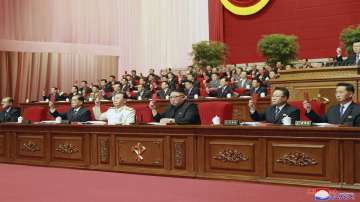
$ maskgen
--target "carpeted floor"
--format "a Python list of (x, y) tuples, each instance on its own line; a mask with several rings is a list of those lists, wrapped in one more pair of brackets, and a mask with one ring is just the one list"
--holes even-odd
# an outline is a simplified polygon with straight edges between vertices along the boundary
[(313, 196), (308, 193), (309, 188), (305, 187), (284, 186), (230, 181), (208, 180), (203, 180), (183, 178), (164, 177), (128, 174), (68, 169), (38, 167), (17, 165), (0, 164), (0, 202), (301, 202), (314, 201)]

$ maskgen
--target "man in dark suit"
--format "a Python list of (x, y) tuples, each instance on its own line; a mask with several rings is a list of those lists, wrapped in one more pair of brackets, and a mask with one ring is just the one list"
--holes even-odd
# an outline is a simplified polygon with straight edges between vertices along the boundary
[(160, 98), (161, 99), (165, 99), (169, 98), (172, 91), (169, 88), (169, 86), (167, 82), (165, 81), (161, 83), (161, 90), (158, 91), (157, 94)]
[(360, 65), (360, 41), (353, 43), (353, 50), (354, 54), (349, 57), (346, 61), (346, 65)]
[(185, 82), (185, 95), (186, 95), (188, 99), (194, 99), (195, 95), (199, 96), (200, 92), (198, 88), (194, 86), (193, 85), (193, 81), (187, 80)]
[(198, 110), (197, 106), (193, 103), (187, 101), (185, 96), (184, 91), (178, 90), (171, 92), (170, 99), (170, 105), (166, 110), (164, 113), (160, 114), (157, 110), (155, 105), (153, 101), (150, 102), (149, 107), (152, 110), (153, 118), (155, 121), (166, 124), (168, 123), (187, 124), (200, 124), (200, 119)]
[(140, 84), (137, 87), (138, 92), (136, 94), (137, 98), (136, 96), (136, 99), (141, 100), (147, 100), (151, 98), (151, 91), (145, 88), (144, 85)]
[(86, 80), (82, 80), (84, 81), (81, 81), (81, 85), (79, 91), (81, 91), (81, 94), (84, 96), (88, 96), (92, 91), (93, 90), (89, 87), (88, 86), (88, 82)]
[(20, 111), (18, 108), (14, 108), (13, 105), (13, 99), (10, 97), (6, 97), (2, 99), (2, 110), (0, 113), (0, 122), (17, 122), (18, 118), (20, 115)]
[(71, 100), (73, 96), (78, 95), (80, 95), (79, 92), (78, 86), (74, 85), (73, 87), (72, 85), (71, 93), (66, 97), (70, 100)]
[(263, 85), (262, 81), (258, 78), (254, 78), (252, 81), (252, 88), (250, 90), (250, 96), (252, 96), (254, 94), (262, 95), (266, 96), (267, 94), (267, 90)]
[(233, 92), (230, 86), (229, 85), (230, 80), (229, 79), (224, 77), (220, 81), (220, 85), (218, 89), (217, 90), (217, 97), (220, 98), (225, 98), (230, 94), (231, 97), (233, 93)]
[(296, 121), (300, 119), (300, 113), (299, 109), (294, 108), (290, 106), (287, 102), (289, 97), (289, 90), (283, 87), (278, 87), (274, 89), (271, 99), (272, 105), (266, 109), (264, 113), (260, 113), (256, 111), (256, 107), (253, 100), (249, 100), (249, 109), (251, 117), (254, 121), (264, 121), (275, 124), (282, 124), (282, 119), (287, 116), (291, 118), (291, 122), (293, 125)]
[(354, 103), (353, 98), (355, 90), (353, 85), (348, 83), (338, 83), (336, 89), (336, 98), (339, 104), (334, 106), (330, 107), (324, 117), (320, 116), (313, 111), (309, 102), (304, 100), (304, 107), (306, 111), (305, 115), (312, 121), (322, 123), (322, 122), (334, 124), (343, 124), (349, 126), (360, 126), (360, 105)]
[(44, 101), (47, 100), (54, 102), (61, 101), (67, 100), (65, 99), (67, 98), (62, 91), (60, 94), (59, 91), (57, 87), (53, 87), (50, 89), (50, 93), (47, 97), (44, 90), (42, 96)]
[(247, 74), (245, 71), (241, 72), (240, 77), (241, 78), (237, 81), (236, 82), (236, 87), (239, 88), (245, 88), (247, 89), (251, 87), (251, 80), (248, 80), (247, 78)]
[(49, 102), (49, 112), (54, 118), (59, 117), (60, 117), (64, 120), (68, 120), (70, 122), (83, 122), (90, 121), (91, 117), (91, 113), (90, 112), (87, 108), (83, 106), (84, 102), (84, 97), (80, 95), (76, 95), (72, 97), (71, 104), (71, 109), (63, 114), (58, 112), (55, 107), (53, 102)]

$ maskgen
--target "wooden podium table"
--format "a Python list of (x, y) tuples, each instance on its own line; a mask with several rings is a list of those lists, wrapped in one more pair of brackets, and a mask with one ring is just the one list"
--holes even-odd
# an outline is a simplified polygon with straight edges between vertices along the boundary
[(204, 178), (226, 179), (287, 184), (341, 188), (360, 189), (360, 129), (344, 127), (311, 127), (277, 126), (270, 125), (262, 126), (182, 126), (178, 125), (166, 126), (153, 126), (145, 125), (123, 126), (69, 125), (52, 125), (37, 124), (27, 125), (12, 123), (14, 124), (0, 124), (0, 162), (46, 166), (66, 167), (107, 171)]

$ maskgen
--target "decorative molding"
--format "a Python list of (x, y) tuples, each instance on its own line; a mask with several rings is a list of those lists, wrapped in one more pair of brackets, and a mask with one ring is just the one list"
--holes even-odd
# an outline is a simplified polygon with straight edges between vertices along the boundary
[(143, 160), (144, 159), (142, 155), (146, 150), (146, 148), (143, 144), (138, 142), (137, 144), (131, 147), (132, 153), (133, 151), (136, 155), (136, 161), (138, 161), (138, 162)]
[(100, 140), (100, 161), (106, 163), (109, 161), (109, 139), (104, 139)]
[(174, 146), (175, 148), (175, 166), (178, 168), (183, 168), (184, 166), (184, 143), (180, 142), (176, 142)]
[(31, 152), (35, 152), (40, 151), (40, 149), (39, 145), (31, 141), (29, 141), (23, 144), (21, 149), (22, 151)]
[(79, 149), (73, 145), (71, 144), (66, 143), (64, 144), (59, 144), (56, 149), (56, 151), (60, 152), (61, 153), (71, 154), (79, 152)]
[(289, 153), (284, 155), (279, 159), (275, 161), (278, 163), (280, 163), (291, 166), (297, 166), (302, 167), (316, 165), (319, 163), (317, 161), (306, 154), (305, 153), (297, 152), (291, 152)]
[(237, 162), (250, 160), (248, 159), (250, 158), (236, 149), (224, 149), (224, 151), (220, 151), (217, 155), (213, 156), (213, 159), (218, 160), (220, 160), (226, 162)]

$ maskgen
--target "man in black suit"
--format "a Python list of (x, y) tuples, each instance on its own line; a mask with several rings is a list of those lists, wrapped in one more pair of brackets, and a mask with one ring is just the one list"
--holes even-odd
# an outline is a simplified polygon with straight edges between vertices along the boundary
[(160, 98), (161, 99), (165, 99), (169, 98), (172, 91), (169, 88), (169, 86), (167, 82), (165, 81), (164, 80), (161, 84), (161, 90), (158, 91), (157, 94)]
[(141, 100), (147, 100), (151, 98), (151, 91), (145, 88), (144, 85), (140, 84), (137, 87), (138, 93), (137, 91), (136, 97), (137, 95), (136, 99)]
[(320, 116), (313, 111), (309, 102), (305, 100), (303, 104), (306, 111), (305, 114), (311, 121), (316, 122), (322, 123), (322, 122), (334, 124), (343, 124), (349, 126), (360, 126), (360, 105), (354, 103), (353, 98), (355, 90), (353, 85), (348, 83), (338, 83), (336, 89), (336, 98), (339, 104), (334, 106), (330, 107), (324, 117)]
[(229, 85), (230, 80), (229, 79), (224, 77), (220, 81), (220, 85), (218, 89), (217, 90), (217, 97), (220, 98), (224, 98), (228, 97), (228, 95), (232, 96), (233, 92), (230, 86)]
[(346, 61), (346, 65), (360, 65), (360, 41), (356, 41), (358, 42), (353, 43), (353, 50), (354, 54), (349, 57)]
[(161, 114), (157, 112), (156, 106), (155, 105), (153, 101), (150, 102), (149, 107), (152, 110), (153, 118), (155, 121), (166, 124), (168, 123), (187, 124), (200, 124), (200, 119), (198, 110), (197, 106), (193, 103), (187, 101), (185, 96), (184, 91), (178, 90), (174, 91), (170, 94), (170, 105), (166, 110), (165, 112)]
[(271, 99), (272, 105), (265, 110), (265, 113), (260, 113), (256, 111), (256, 107), (254, 104), (253, 100), (249, 100), (249, 109), (251, 117), (254, 121), (264, 121), (275, 124), (282, 124), (282, 119), (287, 116), (291, 118), (291, 122), (293, 125), (296, 121), (300, 119), (300, 113), (299, 109), (294, 108), (290, 106), (287, 102), (289, 97), (289, 90), (283, 87), (278, 87), (274, 89)]
[(13, 99), (10, 97), (6, 97), (2, 99), (2, 109), (3, 109), (0, 113), (0, 122), (17, 122), (18, 118), (20, 115), (20, 111), (18, 108), (14, 108), (13, 105)]
[(84, 96), (88, 96), (92, 91), (93, 90), (89, 87), (88, 86), (88, 82), (86, 80), (82, 80), (84, 81), (81, 81), (81, 85), (79, 91), (81, 91), (82, 95)]
[(60, 92), (59, 91), (57, 87), (53, 87), (50, 89), (50, 93), (47, 97), (44, 90), (42, 96), (44, 101), (47, 100), (54, 102), (61, 101), (67, 100), (66, 99), (67, 97), (65, 96), (63, 92), (58, 93)]
[(252, 81), (252, 88), (250, 90), (250, 96), (253, 96), (251, 95), (256, 94), (266, 96), (267, 94), (267, 90), (263, 85), (262, 81), (258, 78), (254, 78)]
[(185, 95), (186, 95), (188, 99), (194, 99), (195, 95), (199, 96), (200, 92), (198, 88), (194, 86), (193, 85), (193, 81), (187, 80), (185, 82)]
[(71, 93), (66, 97), (70, 100), (71, 100), (73, 96), (78, 95), (80, 95), (79, 92), (78, 86), (74, 85), (73, 87), (72, 85)]
[(72, 97), (71, 102), (71, 109), (63, 114), (58, 112), (55, 107), (53, 102), (49, 102), (49, 112), (54, 118), (59, 117), (60, 117), (64, 120), (68, 120), (70, 122), (83, 122), (90, 121), (91, 117), (91, 113), (90, 112), (87, 108), (83, 106), (84, 102), (84, 97), (80, 95), (76, 95)]

